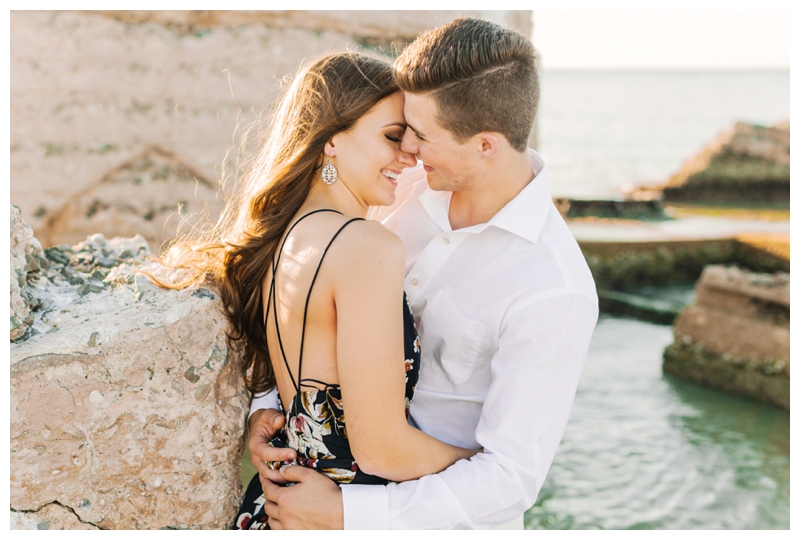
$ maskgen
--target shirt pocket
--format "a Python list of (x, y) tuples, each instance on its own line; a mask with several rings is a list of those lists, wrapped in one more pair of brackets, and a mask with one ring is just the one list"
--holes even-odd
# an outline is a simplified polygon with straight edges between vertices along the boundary
[(428, 303), (421, 318), (419, 331), (421, 347), (422, 363), (430, 368), (446, 375), (448, 379), (454, 383), (465, 382), (472, 372), (486, 331), (486, 326), (465, 316), (443, 291), (439, 291)]

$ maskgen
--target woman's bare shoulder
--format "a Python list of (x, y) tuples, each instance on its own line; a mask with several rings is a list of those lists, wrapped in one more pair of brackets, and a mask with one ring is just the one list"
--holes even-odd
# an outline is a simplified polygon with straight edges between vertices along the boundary
[(330, 254), (337, 263), (337, 267), (346, 271), (359, 270), (355, 273), (363, 276), (364, 272), (373, 271), (387, 272), (391, 274), (402, 272), (405, 264), (405, 253), (403, 244), (399, 237), (377, 221), (365, 220), (351, 223), (341, 231), (335, 243), (337, 248)]

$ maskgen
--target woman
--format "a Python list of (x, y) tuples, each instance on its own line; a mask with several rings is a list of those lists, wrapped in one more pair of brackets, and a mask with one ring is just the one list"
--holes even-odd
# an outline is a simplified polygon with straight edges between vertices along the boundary
[[(417, 161), (399, 148), (404, 132), (403, 99), (387, 63), (361, 54), (343, 53), (326, 56), (301, 69), (284, 97), (266, 141), (248, 165), (241, 191), (229, 201), (219, 222), (200, 246), (190, 249), (185, 241), (174, 245), (163, 259), (168, 266), (186, 269), (190, 276), (172, 287), (186, 286), (207, 277), (217, 282), (232, 330), (228, 338), (243, 341), (247, 385), (252, 394), (278, 387), (281, 406), (286, 415), (285, 444), (297, 452), (297, 464), (317, 469), (339, 483), (382, 483), (419, 478), (474, 455), (475, 451), (445, 444), (408, 425), (407, 416), (420, 365), (418, 339), (402, 287), (405, 261), (402, 241), (379, 223), (363, 220), (369, 207), (394, 203), (397, 175)], [(236, 524), (237, 528), (267, 528), (258, 475), (251, 482)]]

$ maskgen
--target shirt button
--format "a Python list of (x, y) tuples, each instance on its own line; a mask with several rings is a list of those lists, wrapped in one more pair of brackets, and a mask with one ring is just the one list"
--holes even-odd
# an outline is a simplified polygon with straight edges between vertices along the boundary
[(419, 283), (419, 279), (415, 278), (414, 277), (411, 281), (411, 283), (413, 286), (417, 286)]
[(448, 245), (450, 243), (450, 239), (448, 237), (444, 237), (442, 241), (445, 245)]

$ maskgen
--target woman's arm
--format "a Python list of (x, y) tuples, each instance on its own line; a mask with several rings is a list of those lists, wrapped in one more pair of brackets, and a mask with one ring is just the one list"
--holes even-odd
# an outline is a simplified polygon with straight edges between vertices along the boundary
[(363, 471), (394, 481), (404, 481), (441, 471), (461, 459), (467, 459), (478, 452), (446, 444), (410, 426), (405, 418), (405, 381), (402, 308), (403, 288), (404, 248), (398, 237), (376, 222), (364, 222), (348, 228), (331, 267), (334, 273), (334, 298), (337, 314), (337, 362), (348, 436), (354, 457)]

